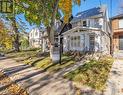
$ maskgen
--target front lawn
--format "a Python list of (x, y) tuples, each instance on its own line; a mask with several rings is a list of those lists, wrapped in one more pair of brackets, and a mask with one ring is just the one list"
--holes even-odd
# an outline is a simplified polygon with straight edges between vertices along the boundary
[(73, 64), (75, 63), (75, 58), (69, 55), (64, 54), (63, 56), (62, 54), (62, 62), (61, 64), (57, 63), (57, 64), (52, 63), (52, 62), (49, 56), (49, 53), (43, 53), (39, 52), (36, 50), (34, 51), (22, 51), (17, 53), (13, 52), (15, 53), (11, 53), (7, 54), (8, 57), (12, 57), (14, 59), (18, 62), (22, 62), (26, 64), (29, 64), (38, 68), (40, 68), (44, 70), (49, 71), (53, 73), (54, 71), (54, 73), (66, 67), (68, 67)]
[(25, 59), (28, 58), (26, 59), (33, 57), (35, 57), (37, 54), (39, 50), (29, 50), (25, 51), (15, 52), (7, 53), (6, 55), (7, 57), (16, 58), (21, 58)]
[(92, 60), (91, 60), (83, 65), (84, 66), (81, 66), (75, 70), (65, 75), (64, 77), (69, 79), (73, 81), (74, 81), (75, 84), (80, 86), (85, 85), (90, 87), (99, 91), (103, 90), (105, 88), (105, 84), (108, 77), (108, 75), (110, 71), (113, 61), (112, 57), (105, 57), (99, 60), (100, 61)]
[[(75, 70), (71, 72), (64, 75), (64, 77), (73, 81), (74, 81), (74, 83), (81, 85), (79, 86), (85, 85), (90, 86), (90, 87), (100, 91), (104, 89), (105, 88), (105, 84), (108, 77), (108, 75), (110, 71), (113, 61), (112, 57), (106, 57), (108, 56), (101, 58), (100, 57), (99, 61), (95, 60), (91, 60), (88, 62), (87, 62), (82, 66), (81, 66)], [(48, 53), (44, 54), (46, 53), (42, 53), (40, 54), (39, 52), (35, 51), (22, 51), (24, 52), (14, 53), (8, 54), (12, 56), (14, 55), (15, 58), (19, 58), (15, 60), (18, 61), (20, 61), (26, 64), (29, 64), (38, 68), (40, 68), (46, 71), (49, 71), (50, 73), (54, 73), (59, 71), (60, 70), (64, 68), (68, 68), (72, 65), (76, 63), (75, 58), (76, 57), (67, 54), (63, 55), (62, 56), (62, 64), (53, 64), (52, 61), (51, 61)]]
[(62, 69), (75, 63), (75, 62), (74, 58), (64, 55), (62, 57), (62, 64), (56, 63), (52, 63), (49, 56), (46, 56), (39, 59), (34, 59), (34, 58), (26, 60), (25, 61), (26, 64), (29, 64), (38, 68), (42, 68), (44, 70), (52, 72), (56, 72)]

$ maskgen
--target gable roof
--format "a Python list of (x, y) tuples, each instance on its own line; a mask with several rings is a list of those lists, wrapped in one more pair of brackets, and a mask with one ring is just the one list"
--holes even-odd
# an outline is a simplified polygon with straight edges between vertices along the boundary
[(77, 13), (75, 17), (74, 17), (72, 21), (74, 21), (80, 19), (86, 19), (93, 16), (99, 15), (103, 13), (101, 10), (101, 7), (94, 7), (96, 8), (88, 9), (88, 10)]

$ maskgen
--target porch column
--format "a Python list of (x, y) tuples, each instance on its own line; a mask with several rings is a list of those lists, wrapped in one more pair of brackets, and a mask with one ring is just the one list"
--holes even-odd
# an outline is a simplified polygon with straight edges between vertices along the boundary
[(100, 46), (101, 48), (101, 38), (100, 40), (101, 36), (99, 31), (97, 31), (98, 33), (95, 32), (95, 50), (96, 52), (101, 51)]

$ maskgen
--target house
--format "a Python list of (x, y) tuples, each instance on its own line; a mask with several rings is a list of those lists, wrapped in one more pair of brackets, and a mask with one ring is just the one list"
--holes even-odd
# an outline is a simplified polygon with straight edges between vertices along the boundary
[(40, 48), (42, 45), (42, 31), (44, 31), (44, 29), (35, 28), (31, 30), (29, 34), (29, 43), (30, 47), (35, 48)]
[(103, 6), (93, 8), (79, 13), (77, 13), (75, 17), (74, 16), (71, 22), (72, 27), (73, 28), (69, 30), (63, 33), (62, 32), (63, 38), (63, 50), (64, 52), (71, 51), (81, 51), (96, 52), (100, 52), (105, 54), (109, 54), (110, 52), (110, 37), (109, 37), (111, 33), (109, 23), (108, 14), (106, 6), (102, 5)]
[(114, 52), (122, 51), (123, 49), (123, 14), (122, 14), (115, 16), (111, 18), (111, 23), (113, 34), (113, 46)]

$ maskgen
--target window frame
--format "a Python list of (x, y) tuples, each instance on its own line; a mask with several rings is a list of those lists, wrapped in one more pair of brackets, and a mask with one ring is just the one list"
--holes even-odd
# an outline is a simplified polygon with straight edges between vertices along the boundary
[(80, 43), (81, 45), (81, 37), (77, 35), (78, 36), (71, 36), (70, 40), (71, 38), (71, 48), (80, 48), (81, 47)]
[(123, 29), (123, 18), (121, 19), (119, 19), (118, 23), (118, 27), (119, 29)]
[(95, 35), (93, 34), (91, 35), (89, 35), (89, 49), (90, 51), (94, 51), (95, 49)]
[(87, 27), (87, 21), (86, 20), (82, 22), (83, 26), (86, 27)]
[(38, 31), (35, 32), (35, 37), (39, 36), (38, 35)]

